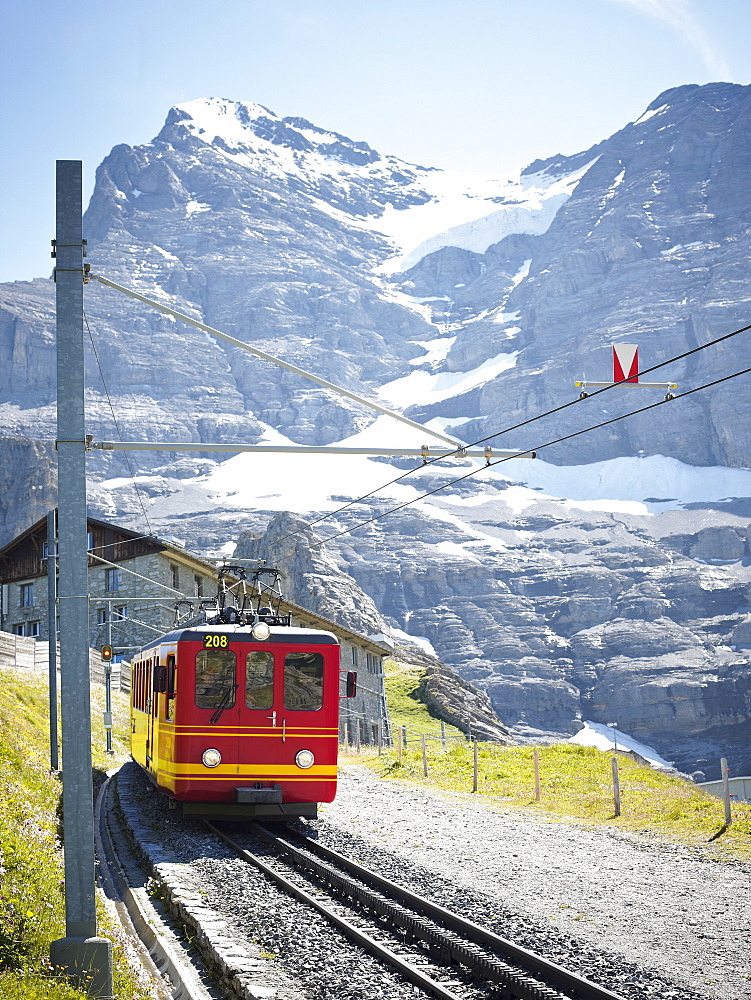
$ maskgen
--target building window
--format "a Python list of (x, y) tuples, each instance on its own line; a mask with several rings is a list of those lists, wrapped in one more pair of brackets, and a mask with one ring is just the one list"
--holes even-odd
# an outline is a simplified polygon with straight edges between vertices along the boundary
[(38, 620), (34, 622), (28, 622), (13, 626), (13, 634), (20, 636), (33, 637), (39, 637), (41, 624)]
[(172, 588), (179, 591), (179, 571), (177, 565), (170, 565), (171, 572)]
[(109, 568), (105, 570), (105, 591), (116, 591), (120, 589), (120, 570), (117, 568)]
[(34, 607), (34, 583), (20, 584), (20, 603), (22, 607)]
[(125, 620), (128, 616), (128, 611), (127, 606), (116, 606), (113, 608), (112, 619), (114, 621), (120, 621)]
[(358, 652), (357, 648), (353, 646), (352, 649), (352, 664), (357, 667), (358, 664)]
[(199, 597), (203, 597), (203, 578), (198, 575), (194, 576), (195, 588), (195, 596)]
[(97, 608), (97, 625), (101, 625), (106, 624), (107, 620), (107, 610), (104, 608)]
[(93, 549), (94, 545), (93, 532), (87, 532), (87, 548), (89, 551)]

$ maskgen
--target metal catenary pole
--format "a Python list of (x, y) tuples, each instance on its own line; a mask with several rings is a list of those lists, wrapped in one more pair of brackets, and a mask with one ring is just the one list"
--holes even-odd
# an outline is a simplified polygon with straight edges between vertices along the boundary
[(47, 522), (47, 557), (48, 579), (48, 655), (49, 703), (50, 763), (50, 770), (56, 773), (59, 769), (58, 720), (57, 652), (57, 536), (55, 510), (48, 511)]
[(57, 330), (58, 553), (60, 625), (61, 705), (63, 745), (63, 803), (66, 927), (66, 937), (50, 943), (51, 964), (64, 970), (94, 997), (112, 997), (112, 942), (96, 937), (94, 823), (91, 744), (87, 572), (87, 530), (85, 460), (83, 320), (84, 246), (82, 235), (82, 162), (57, 160), (55, 266)]

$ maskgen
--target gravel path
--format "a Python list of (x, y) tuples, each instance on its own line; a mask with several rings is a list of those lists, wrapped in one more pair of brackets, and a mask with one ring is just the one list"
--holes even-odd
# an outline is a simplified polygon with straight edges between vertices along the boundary
[[(751, 1000), (751, 920), (747, 905), (751, 865), (713, 862), (695, 851), (616, 831), (575, 826), (524, 815), (470, 795), (451, 795), (379, 779), (362, 766), (343, 766), (336, 802), (322, 807), (319, 820), (304, 826), (308, 833), (402, 883), (528, 947), (607, 986), (629, 1000)], [(320, 918), (281, 893), (237, 859), (230, 858), (200, 824), (177, 818), (134, 765), (126, 765), (138, 810), (158, 839), (160, 861), (168, 861), (187, 887), (224, 918), (235, 940), (248, 942), (259, 959), (270, 960), (269, 994), (283, 1000), (296, 995), (311, 1000), (401, 1000), (415, 995), (413, 989), (354, 946), (349, 945)]]
[[(520, 916), (533, 919), (537, 932), (526, 936), (527, 947), (560, 956), (560, 962), (595, 978), (596, 953), (608, 953), (615, 975), (610, 987), (632, 996), (672, 996), (665, 979), (694, 994), (715, 1000), (751, 998), (751, 911), (748, 900), (751, 864), (710, 861), (701, 851), (663, 843), (651, 837), (548, 821), (491, 805), (471, 795), (449, 795), (380, 780), (364, 767), (347, 766), (335, 802), (323, 808), (317, 825), (321, 843), (351, 851), (364, 862), (378, 857), (383, 868), (389, 855), (403, 859), (392, 868), (400, 881), (425, 881), (422, 870), (438, 874), (433, 893), (455, 908), (467, 897), (466, 910), (485, 905), (504, 914), (496, 924), (497, 931), (518, 941), (523, 931)], [(618, 982), (622, 963), (632, 965), (631, 977), (641, 980), (641, 994)]]

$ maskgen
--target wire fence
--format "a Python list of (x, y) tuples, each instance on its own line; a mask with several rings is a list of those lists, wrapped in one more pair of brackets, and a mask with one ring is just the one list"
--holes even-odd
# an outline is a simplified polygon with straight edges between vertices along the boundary
[[(446, 723), (442, 720), (436, 730), (413, 730), (404, 725), (393, 726), (387, 721), (352, 715), (340, 722), (340, 745), (347, 750), (353, 749), (359, 753), (363, 747), (377, 747), (380, 753), (385, 748), (396, 748), (400, 754), (412, 745), (427, 743), (439, 744), (443, 747), (477, 741), (477, 735), (473, 730), (470, 721), (466, 732), (455, 733), (447, 731)], [(491, 739), (483, 738), (481, 742), (495, 742)]]

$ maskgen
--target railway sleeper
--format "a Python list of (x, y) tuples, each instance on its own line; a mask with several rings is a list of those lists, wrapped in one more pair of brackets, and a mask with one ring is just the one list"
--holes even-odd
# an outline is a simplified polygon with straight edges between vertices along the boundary
[(502, 961), (479, 946), (462, 940), (451, 932), (440, 929), (430, 922), (335, 870), (323, 861), (311, 857), (289, 845), (283, 845), (282, 852), (292, 864), (312, 874), (317, 881), (323, 881), (339, 898), (360, 911), (375, 914), (381, 922), (388, 922), (391, 928), (398, 927), (409, 942), (423, 944), (444, 962), (448, 960), (468, 970), (476, 980), (497, 984), (507, 988), (509, 997), (520, 1000), (567, 1000), (565, 995), (544, 985), (537, 980)]

